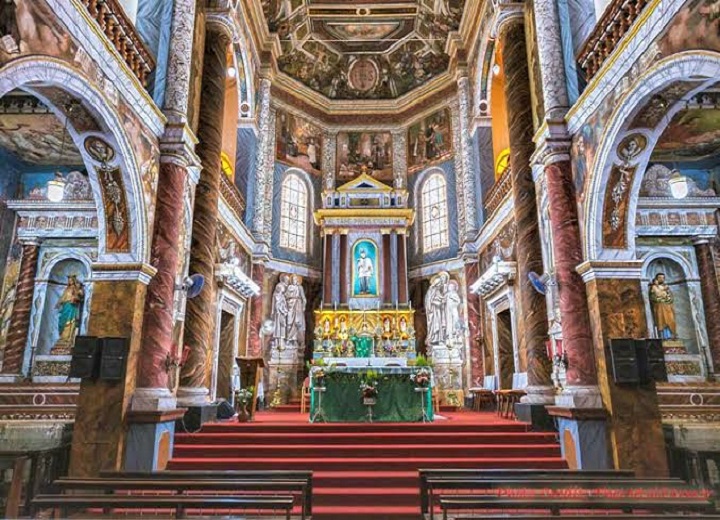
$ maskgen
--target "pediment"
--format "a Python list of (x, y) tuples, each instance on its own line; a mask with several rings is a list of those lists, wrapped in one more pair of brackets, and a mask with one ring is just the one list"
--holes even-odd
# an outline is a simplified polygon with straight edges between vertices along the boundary
[(364, 173), (356, 178), (340, 186), (337, 190), (339, 192), (350, 193), (354, 192), (358, 193), (369, 192), (375, 193), (380, 192), (391, 192), (392, 188), (369, 175), (369, 174)]

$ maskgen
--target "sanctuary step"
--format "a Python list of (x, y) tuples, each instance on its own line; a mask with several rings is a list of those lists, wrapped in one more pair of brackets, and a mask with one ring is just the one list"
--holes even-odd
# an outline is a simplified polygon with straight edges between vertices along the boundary
[(497, 418), (493, 413), (460, 412), (447, 414), (448, 420), (439, 420), (432, 423), (358, 423), (308, 424), (306, 414), (259, 412), (255, 423), (229, 422), (206, 424), (201, 432), (193, 434), (176, 433), (173, 456), (168, 465), (169, 469), (204, 469), (313, 470), (313, 520), (421, 520), (417, 469), (424, 468), (565, 468), (554, 433), (528, 432), (524, 424)]

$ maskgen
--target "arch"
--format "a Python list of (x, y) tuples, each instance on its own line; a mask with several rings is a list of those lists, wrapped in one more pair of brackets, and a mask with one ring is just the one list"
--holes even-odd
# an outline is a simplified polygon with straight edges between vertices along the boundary
[(140, 262), (148, 259), (149, 253), (147, 211), (143, 194), (142, 177), (135, 152), (123, 126), (121, 117), (105, 94), (83, 73), (54, 58), (33, 56), (16, 60), (5, 65), (0, 72), (0, 98), (15, 89), (26, 90), (47, 103), (49, 108), (61, 121), (65, 122), (65, 117), (57, 107), (33, 91), (33, 85), (53, 86), (59, 88), (83, 101), (83, 106), (95, 116), (106, 134), (102, 135), (116, 150), (114, 162), (119, 168), (124, 185), (129, 217), (130, 253), (108, 253), (106, 248), (105, 233), (106, 222), (101, 190), (94, 162), (88, 155), (82, 141), (93, 133), (78, 135), (69, 124), (68, 129), (76, 146), (82, 155), (87, 167), (98, 213), (99, 237), (99, 261), (130, 262)]
[(280, 247), (303, 253), (308, 253), (308, 229), (309, 215), (312, 209), (311, 191), (308, 187), (308, 183), (292, 169), (287, 171), (280, 188)]
[(420, 205), (420, 216), (422, 252), (427, 253), (450, 246), (448, 196), (447, 181), (442, 173), (436, 172), (428, 175), (421, 183), (419, 191)]
[[(606, 200), (606, 188), (610, 182), (610, 176), (613, 166), (623, 165), (634, 168), (636, 172), (644, 172), (656, 143), (674, 116), (687, 100), (720, 80), (720, 54), (708, 51), (692, 51), (675, 54), (658, 62), (644, 74), (640, 76), (619, 101), (611, 115), (599, 143), (595, 161), (591, 171), (583, 218), (584, 223), (583, 244), (585, 260), (632, 260), (635, 254), (635, 218), (639, 193), (643, 175), (634, 175), (629, 186), (627, 216), (623, 225), (626, 239), (625, 246), (621, 248), (606, 248), (603, 243), (603, 212)], [(651, 98), (673, 83), (680, 80), (694, 80), (699, 83), (677, 101), (653, 129), (644, 128), (630, 129), (630, 124)], [(622, 162), (615, 151), (623, 140), (633, 133), (640, 133), (648, 139), (642, 153), (630, 161)]]
[(233, 46), (235, 51), (233, 54), (234, 65), (237, 72), (238, 88), (238, 117), (244, 119), (253, 118), (255, 111), (255, 107), (253, 101), (255, 99), (253, 78), (252, 75), (252, 69), (249, 65), (246, 48), (244, 40), (240, 37), (238, 42)]

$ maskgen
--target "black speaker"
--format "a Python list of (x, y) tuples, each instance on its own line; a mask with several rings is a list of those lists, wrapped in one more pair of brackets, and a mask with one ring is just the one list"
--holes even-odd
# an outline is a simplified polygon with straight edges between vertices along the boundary
[(231, 418), (235, 415), (235, 411), (230, 403), (226, 400), (223, 399), (218, 401), (217, 414), (217, 419), (222, 420)]
[(630, 338), (614, 338), (610, 340), (610, 349), (614, 382), (617, 384), (636, 384), (640, 383), (640, 375), (635, 340)]
[(646, 366), (640, 368), (645, 368), (646, 375), (645, 379), (649, 382), (651, 381), (660, 382), (667, 382), (667, 370), (664, 355), (664, 350), (661, 339), (648, 339), (643, 340), (645, 347)]
[(127, 338), (111, 337), (101, 338), (102, 350), (99, 377), (104, 380), (120, 380), (124, 378), (126, 364), (129, 348), (129, 342)]
[(76, 336), (74, 346), (72, 352), (72, 357), (69, 374), (69, 378), (96, 378), (99, 370), (100, 354), (100, 339), (94, 336)]

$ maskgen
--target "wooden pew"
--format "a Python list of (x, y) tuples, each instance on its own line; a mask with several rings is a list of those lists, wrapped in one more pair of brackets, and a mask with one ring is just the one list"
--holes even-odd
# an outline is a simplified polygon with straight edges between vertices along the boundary
[(605, 480), (617, 478), (630, 478), (634, 476), (634, 472), (626, 470), (585, 470), (543, 469), (419, 469), (421, 504), (421, 512), (424, 514), (429, 512), (429, 492), (427, 478), (434, 478), (459, 479), (468, 478), (503, 479), (512, 478), (540, 478), (548, 476), (556, 480), (594, 479)]
[[(101, 508), (108, 512), (114, 509), (131, 510), (154, 509), (168, 509), (174, 512), (175, 518), (185, 518), (188, 509), (198, 509), (245, 510), (250, 509), (284, 511), (286, 520), (290, 520), (294, 501), (293, 496), (231, 495), (218, 496), (214, 495), (128, 495), (64, 494), (62, 495), (39, 495), (32, 501), (33, 507), (36, 511), (51, 509), (60, 511), (60, 518), (69, 518), (68, 512), (72, 510)], [(209, 516), (204, 511), (203, 516)], [(224, 512), (221, 516), (227, 516)]]
[(453, 495), (451, 496), (440, 496), (439, 501), (443, 516), (443, 520), (448, 520), (448, 511), (466, 511), (483, 510), (483, 518), (487, 518), (494, 511), (498, 513), (505, 510), (533, 512), (539, 510), (545, 510), (554, 515), (559, 515), (562, 510), (599, 510), (631, 512), (638, 511), (644, 512), (648, 511), (661, 513), (668, 512), (676, 513), (687, 512), (710, 514), (715, 512), (714, 505), (710, 499), (701, 497), (695, 498), (678, 497), (668, 498), (659, 498), (607, 497), (601, 496), (571, 497), (561, 496), (557, 497), (541, 496), (529, 498), (512, 498), (500, 496)]
[(125, 478), (160, 480), (161, 479), (170, 480), (189, 479), (194, 481), (205, 480), (223, 480), (234, 479), (257, 480), (303, 480), (307, 482), (307, 489), (303, 499), (303, 506), (304, 514), (310, 516), (312, 512), (312, 471), (301, 470), (198, 470), (164, 470), (160, 471), (132, 471), (128, 472), (108, 471), (101, 472), (100, 477), (120, 479)]
[[(694, 520), (720, 520), (720, 515), (703, 513), (702, 516), (692, 515), (682, 513), (678, 514), (668, 513), (647, 514), (625, 513), (610, 513), (602, 512), (597, 514), (591, 513), (586, 513), (582, 515), (563, 515), (559, 517), (553, 516), (549, 514), (543, 515), (527, 515), (517, 516), (517, 520), (547, 520), (555, 518), (559, 518), (562, 520)], [(490, 515), (474, 516), (462, 516), (462, 520), (481, 520), (508, 519), (508, 514), (495, 515), (491, 514)]]

